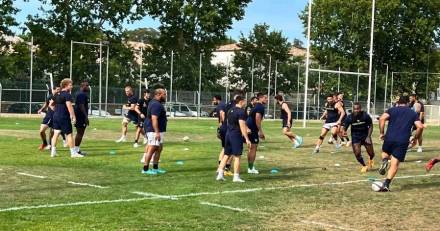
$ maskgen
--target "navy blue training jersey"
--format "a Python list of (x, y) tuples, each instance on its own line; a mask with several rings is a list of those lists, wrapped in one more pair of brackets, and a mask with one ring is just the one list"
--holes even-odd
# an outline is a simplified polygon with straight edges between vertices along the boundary
[(239, 124), (239, 120), (247, 121), (246, 120), (246, 113), (244, 109), (236, 107), (234, 107), (230, 109), (227, 117), (227, 132), (236, 132), (241, 133)]
[(137, 105), (138, 106), (139, 106), (141, 113), (146, 117), (147, 117), (148, 111), (148, 107), (151, 100), (151, 99), (144, 100), (146, 99), (142, 98), (138, 100)]
[(288, 118), (288, 113), (281, 107), (285, 104), (286, 104), (288, 103), (284, 102), (280, 105), (281, 109), (281, 113), (280, 118), (283, 120), (287, 120)]
[[(84, 117), (88, 116), (89, 103), (89, 99), (88, 95), (84, 92), (83, 91), (79, 91), (76, 95), (75, 104), (75, 109), (74, 107), (75, 114), (78, 118), (78, 116), (82, 116)], [(80, 104), (84, 105), (86, 112), (85, 116), (84, 114), (81, 110), (79, 106)]]
[[(126, 105), (127, 107), (131, 107), (132, 105), (136, 105), (138, 102), (138, 97), (134, 95), (129, 97), (128, 96), (128, 100)], [(138, 116), (135, 110), (128, 110), (128, 115), (131, 116), (137, 117)]]
[(70, 118), (70, 114), (67, 108), (66, 103), (67, 102), (72, 102), (72, 97), (70, 93), (66, 91), (62, 91), (57, 95), (55, 97), (55, 108), (54, 117), (61, 118)]
[(226, 106), (224, 102), (220, 101), (216, 107), (215, 109), (216, 115), (216, 116), (218, 119), (219, 124), (221, 122), (220, 119), (220, 115), (222, 110), (225, 114), (226, 116)]
[(385, 137), (385, 140), (394, 142), (403, 143), (407, 143), (411, 135), (411, 130), (415, 122), (415, 121), (419, 121), (419, 118), (416, 112), (415, 112), (408, 107), (404, 106), (399, 106), (388, 109), (386, 112), (390, 116), (389, 119), (388, 126)]
[(45, 100), (47, 106), (46, 113), (46, 117), (47, 115), (52, 116), (54, 112), (51, 108), (50, 105), (50, 101), (52, 101), (50, 100), (55, 101), (55, 97), (51, 94), (46, 98), (46, 102)]
[(263, 120), (265, 112), (265, 108), (262, 103), (257, 103), (251, 110), (249, 114), (249, 116), (246, 121), (246, 124), (250, 130), (254, 131), (258, 131), (258, 128), (256, 122), (256, 114), (259, 113), (262, 117)]
[(147, 132), (155, 132), (153, 128), (152, 121), (152, 117), (153, 115), (158, 117), (158, 120), (159, 132), (166, 132), (167, 121), (166, 112), (166, 111), (163, 105), (158, 101), (154, 99), (153, 98), (150, 102), (147, 110), (148, 110), (147, 116), (145, 121), (146, 131)]
[(335, 104), (331, 105), (326, 104), (325, 107), (325, 108), (327, 112), (327, 116), (325, 122), (326, 123), (334, 123), (338, 121), (339, 117), (338, 109), (335, 106)]
[(346, 132), (351, 125), (351, 135), (353, 136), (360, 137), (364, 137), (368, 136), (368, 133), (369, 129), (372, 125), (372, 120), (368, 113), (362, 112), (361, 113), (357, 115), (351, 114), (347, 116), (344, 122), (344, 127)]

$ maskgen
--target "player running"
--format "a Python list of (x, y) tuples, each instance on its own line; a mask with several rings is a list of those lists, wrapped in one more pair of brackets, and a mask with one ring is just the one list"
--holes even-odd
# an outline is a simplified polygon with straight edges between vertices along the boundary
[(149, 102), (151, 101), (150, 96), (150, 92), (148, 89), (144, 89), (142, 95), (144, 96), (140, 99), (139, 99), (135, 107), (135, 111), (140, 119), (139, 120), (135, 136), (135, 146), (137, 147), (140, 145), (138, 144), (141, 134), (142, 134), (144, 138), (144, 140), (143, 144), (147, 144), (147, 139), (145, 138), (144, 125), (144, 121), (147, 115)]
[[(346, 147), (349, 147), (351, 144), (350, 140), (347, 135), (342, 132), (342, 130), (343, 124), (342, 124), (338, 126), (338, 128), (339, 136), (341, 140), (341, 145), (346, 145)], [(346, 119), (347, 115), (347, 113), (345, 108), (344, 99), (343, 101), (344, 94), (341, 92), (337, 92), (335, 95), (337, 104), (341, 104), (340, 105), (344, 111), (345, 115), (342, 120), (342, 122)]]
[[(352, 148), (355, 156), (357, 160), (362, 166), (361, 173), (365, 173), (369, 170), (373, 168), (374, 162), (373, 160), (375, 155), (371, 137), (373, 130), (373, 126), (371, 117), (366, 112), (362, 111), (361, 104), (357, 102), (353, 104), (353, 110), (352, 114), (348, 115), (344, 122), (344, 126), (342, 128), (343, 135), (347, 137), (346, 133), (351, 125)], [(362, 156), (361, 152), (361, 148), (362, 144), (364, 146), (369, 156), (368, 165), (366, 165)]]
[[(396, 106), (389, 109), (380, 117), (379, 121), (380, 135), (380, 139), (384, 141), (382, 148), (382, 163), (379, 172), (381, 175), (385, 175), (388, 169), (388, 174), (380, 191), (385, 192), (389, 191), (391, 182), (397, 173), (400, 162), (404, 162), (411, 134), (411, 130), (414, 125), (417, 127), (413, 142), (415, 142), (420, 135), (423, 128), (423, 124), (420, 121), (417, 113), (411, 110), (408, 106), (409, 96), (400, 96)], [(388, 121), (388, 127), (385, 135), (384, 136), (385, 122)], [(388, 163), (391, 158), (391, 164)]]
[[(38, 114), (41, 114), (46, 109), (46, 113), (40, 126), (40, 135), (42, 142), (39, 147), (39, 151), (46, 150), (50, 150), (51, 146), (51, 139), (53, 135), (53, 120), (54, 106), (52, 106), (52, 102), (54, 101), (54, 95), (58, 94), (61, 88), (57, 87), (53, 87), (51, 94), (49, 94), (46, 100), (41, 109), (38, 110)], [(47, 141), (46, 136), (46, 131), (49, 127), (50, 128), (50, 132), (49, 141)]]
[(73, 87), (72, 82), (70, 79), (67, 78), (62, 80), (60, 86), (61, 88), (61, 92), (55, 96), (55, 99), (52, 105), (56, 104), (55, 105), (55, 109), (53, 117), (53, 121), (54, 135), (52, 139), (51, 158), (57, 156), (56, 147), (58, 136), (63, 132), (66, 136), (67, 142), (70, 149), (71, 157), (74, 158), (80, 158), (85, 156), (77, 153), (74, 147), (74, 144), (72, 132), (72, 123), (75, 124), (76, 122), (76, 118), (72, 104), (72, 97), (70, 93)]
[(240, 158), (242, 154), (243, 150), (243, 138), (250, 149), (251, 143), (248, 136), (246, 124), (246, 114), (244, 108), (246, 104), (246, 99), (242, 96), (239, 95), (235, 97), (235, 107), (229, 110), (227, 117), (227, 129), (225, 147), (225, 154), (217, 170), (217, 174), (216, 181), (224, 181), (224, 170), (225, 166), (228, 161), (229, 157), (233, 156), (234, 162), (234, 173), (233, 182), (241, 183), (246, 181), (241, 179), (239, 174), (240, 168)]
[[(162, 150), (163, 150), (164, 135), (166, 131), (167, 123), (166, 111), (163, 104), (166, 102), (166, 98), (167, 96), (166, 91), (162, 88), (158, 88), (154, 91), (154, 95), (148, 106), (147, 113), (144, 126), (148, 141), (145, 150), (146, 155), (143, 169), (141, 173), (149, 175), (154, 175), (166, 173), (166, 171), (159, 168), (159, 162)], [(152, 158), (154, 153), (153, 164), (153, 169), (149, 169), (149, 165)]]
[(80, 85), (80, 90), (76, 95), (74, 113), (75, 111), (76, 121), (75, 126), (77, 131), (75, 139), (75, 152), (80, 154), (85, 155), (85, 153), (80, 151), (80, 146), (87, 126), (89, 126), (88, 112), (89, 106), (89, 98), (87, 94), (89, 91), (89, 85), (88, 81), (83, 81)]
[[(410, 108), (418, 114), (419, 119), (422, 124), (426, 123), (425, 122), (424, 116), (425, 112), (424, 108), (424, 104), (418, 100), (418, 98), (416, 94), (412, 94), (409, 99), (410, 101), (410, 105), (409, 103)], [(418, 144), (417, 151), (418, 152), (420, 153), (423, 152), (422, 144), (423, 142), (423, 129), (415, 144)], [(413, 131), (416, 130), (416, 127), (413, 127)]]
[[(127, 137), (126, 139), (128, 129), (128, 125), (131, 121), (136, 127), (136, 131), (137, 130), (139, 119), (138, 115), (135, 110), (136, 105), (138, 101), (138, 99), (134, 94), (133, 90), (131, 86), (126, 86), (125, 89), (125, 93), (128, 98), (127, 104), (123, 106), (123, 110), (128, 110), (127, 114), (125, 114), (125, 116), (122, 122), (122, 135), (120, 139), (116, 140), (117, 143), (124, 142), (126, 142)], [(139, 145), (136, 141), (132, 146), (136, 148), (140, 146)]]
[(320, 148), (327, 133), (331, 130), (332, 140), (335, 144), (336, 149), (340, 149), (340, 145), (337, 140), (338, 134), (338, 125), (340, 125), (345, 115), (344, 111), (340, 104), (336, 104), (333, 95), (327, 95), (327, 102), (325, 106), (325, 111), (320, 119), (326, 118), (323, 126), (321, 132), (319, 139), (317, 141), (316, 146), (313, 153), (319, 153)]
[(303, 142), (303, 138), (299, 135), (295, 135), (291, 130), (293, 120), (292, 115), (290, 109), (288, 105), (284, 100), (283, 96), (279, 95), (275, 95), (275, 99), (280, 106), (281, 108), (282, 129), (283, 134), (289, 138), (293, 145), (293, 148), (297, 148), (301, 146)]
[(267, 104), (267, 95), (262, 93), (258, 93), (255, 97), (259, 100), (251, 110), (247, 118), (246, 122), (246, 126), (250, 129), (250, 133), (248, 133), (249, 141), (250, 139), (251, 145), (248, 151), (248, 174), (259, 174), (259, 171), (255, 167), (255, 163), (257, 147), (259, 143), (261, 137), (264, 141), (265, 137), (262, 127), (262, 122), (264, 117), (265, 111), (265, 107), (263, 106)]

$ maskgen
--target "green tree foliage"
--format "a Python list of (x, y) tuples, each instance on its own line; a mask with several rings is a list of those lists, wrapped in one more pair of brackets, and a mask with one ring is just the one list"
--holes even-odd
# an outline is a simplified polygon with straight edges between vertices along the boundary
[(152, 28), (138, 28), (138, 29), (126, 31), (123, 36), (126, 40), (131, 41), (135, 41), (147, 43), (151, 43), (153, 39), (157, 39), (160, 35), (160, 34), (156, 29)]
[(211, 56), (211, 52), (226, 39), (225, 32), (230, 29), (234, 20), (240, 20), (244, 15), (244, 9), (251, 0), (232, 0), (222, 1), (200, 0), (183, 1), (177, 0), (166, 1), (156, 0), (145, 1), (143, 6), (149, 15), (161, 22), (161, 26), (159, 27), (160, 35), (158, 39), (152, 40), (152, 47), (147, 53), (145, 60), (149, 65), (146, 68), (147, 75), (155, 77), (153, 81), (162, 81), (165, 85), (169, 86), (170, 67), (171, 51), (174, 51), (175, 55), (173, 75), (175, 80), (173, 84), (175, 89), (198, 90), (199, 54), (203, 52), (203, 78), (202, 80), (204, 89), (218, 87), (216, 80), (222, 76), (224, 68), (212, 66), (210, 62)]
[[(436, 55), (432, 55), (433, 49), (440, 41), (440, 2), (436, 0), (389, 0), (387, 1), (376, 1), (375, 35), (373, 67), (383, 72), (385, 68), (383, 64), (388, 63), (392, 71), (407, 71), (411, 72), (426, 71), (428, 67), (428, 53), (431, 53), (430, 64), (430, 71), (434, 72), (439, 60)], [(339, 67), (343, 70), (355, 71), (359, 68), (363, 72), (368, 72), (371, 13), (371, 0), (349, 0), (345, 1), (335, 0), (315, 0), (312, 9), (312, 26), (311, 30), (312, 54), (316, 61), (315, 66), (320, 65), (328, 69), (335, 69)], [(395, 93), (402, 91), (410, 92), (414, 82), (417, 93), (423, 93), (426, 86), (426, 81), (420, 81), (420, 76), (413, 75), (395, 80)], [(346, 76), (343, 82), (343, 89), (349, 92), (353, 90), (357, 79)], [(307, 29), (307, 21), (308, 7), (299, 15)], [(329, 78), (326, 84), (330, 86), (336, 84), (337, 78)], [(380, 82), (378, 92), (383, 92), (384, 83)], [(366, 84), (360, 87), (366, 88)]]
[(254, 62), (254, 91), (263, 91), (267, 92), (268, 88), (269, 66), (271, 56), (271, 92), (274, 93), (275, 64), (277, 63), (278, 70), (277, 81), (277, 91), (291, 92), (296, 89), (297, 71), (295, 63), (299, 63), (300, 58), (294, 58), (289, 55), (289, 50), (291, 46), (286, 37), (284, 37), (280, 31), (269, 31), (270, 27), (265, 24), (256, 24), (251, 33), (246, 37), (242, 34), (238, 44), (241, 50), (236, 51), (233, 63), (233, 70), (229, 78), (232, 86), (243, 87), (249, 91), (251, 90), (252, 76), (252, 59)]

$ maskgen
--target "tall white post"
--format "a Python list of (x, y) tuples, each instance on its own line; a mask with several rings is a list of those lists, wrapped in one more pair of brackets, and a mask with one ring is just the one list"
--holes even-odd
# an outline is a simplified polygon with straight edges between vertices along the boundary
[(72, 73), (73, 57), (73, 40), (71, 40), (70, 51), (70, 70), (69, 74), (70, 72), (69, 78), (72, 79)]
[(307, 49), (305, 75), (304, 94), (304, 108), (303, 121), (303, 125), (304, 129), (306, 127), (307, 111), (307, 103), (308, 85), (309, 72), (310, 56), (310, 50), (311, 42), (310, 44), (311, 22), (312, 6), (313, 2), (312, 1), (314, 0), (309, 0), (308, 19), (307, 38)]
[(297, 95), (296, 110), (297, 114), (296, 119), (299, 119), (299, 109), (300, 95), (299, 91), (300, 93), (299, 87), (300, 89), (300, 63), (298, 63), (297, 78)]
[[(342, 74), (338, 73), (338, 86), (337, 84), (338, 93), (340, 90), (340, 75)], [(341, 70), (340, 65), (338, 68), (339, 73)]]
[[(174, 55), (174, 51), (171, 51), (171, 57), (170, 78), (170, 102), (172, 102), (173, 90), (173, 69)], [(177, 99), (176, 100), (177, 102)]]
[(390, 97), (390, 103), (392, 106), (393, 96), (393, 84), (394, 76), (394, 72), (392, 72), (391, 78), (391, 82)]
[(30, 81), (29, 98), (29, 114), (33, 113), (32, 112), (32, 99), (33, 77), (33, 36), (31, 37), (30, 54)]
[[(360, 78), (359, 74), (357, 76), (357, 85), (356, 92), (357, 90), (356, 95), (356, 100), (358, 103), (359, 99), (359, 78)], [(358, 67), (358, 73), (359, 73), (360, 69)], [(369, 114), (369, 111), (368, 112)]]
[(377, 68), (375, 71), (375, 76), (374, 81), (375, 79), (374, 84), (374, 101), (373, 99), (374, 105), (373, 103), (374, 107), (374, 114), (376, 114), (376, 91), (377, 87), (376, 89), (377, 85)]
[(100, 51), (99, 58), (99, 90), (99, 116), (101, 116), (102, 104), (102, 41), (100, 41), (99, 46), (99, 53)]
[(369, 78), (368, 83), (369, 81), (368, 88), (367, 107), (367, 113), (370, 113), (370, 108), (371, 94), (371, 90), (372, 72), (373, 52), (374, 40), (374, 32), (375, 14), (375, 0), (372, 0), (372, 13), (371, 26), (370, 45), (370, 49), (369, 72)]
[(202, 53), (200, 53), (199, 56), (199, 79), (198, 96), (198, 108), (197, 117), (200, 117), (201, 111), (201, 89), (202, 81), (201, 83), (202, 71)]
[(251, 71), (251, 93), (255, 92), (254, 91), (254, 58), (252, 58)]
[(109, 77), (108, 79), (109, 75), (109, 46), (107, 43), (107, 47), (106, 62), (106, 84), (105, 89), (106, 87), (105, 94), (105, 111), (108, 112), (108, 87)]
[(383, 108), (385, 113), (386, 108), (387, 98), (387, 86), (388, 82), (387, 82), (388, 80), (389, 66), (388, 64), (384, 64), (386, 65), (386, 74), (385, 78), (386, 76), (385, 83), (385, 89), (384, 102), (384, 106)]
[(143, 83), (142, 78), (142, 73), (143, 57), (143, 47), (141, 47), (140, 50), (140, 63), (139, 80), (139, 96), (137, 97), (142, 98), (143, 98), (143, 96), (141, 92), (142, 92), (142, 87)]
[(270, 85), (271, 79), (271, 65), (272, 59), (270, 54), (269, 57), (269, 65), (268, 72), (269, 70), (268, 75), (268, 93), (267, 91), (268, 101), (267, 103), (268, 107), (267, 106), (268, 110), (267, 114), (269, 114), (270, 106), (269, 107), (270, 103), (270, 89), (271, 83)]
[[(274, 62), (276, 63), (275, 68), (275, 74), (274, 79), (275, 77), (274, 84), (274, 95), (277, 95), (277, 81), (278, 71), (278, 67), (277, 65), (278, 61)], [(273, 109), (273, 119), (275, 119), (276, 102), (276, 101), (277, 100), (272, 101), (274, 102)], [(270, 97), (269, 95), (268, 98)]]
[[(318, 114), (318, 118), (320, 118), (320, 109), (319, 111), (320, 105), (320, 99), (321, 83), (321, 72), (318, 72), (318, 89), (317, 100)], [(319, 66), (319, 69), (321, 69), (321, 66)], [(339, 86), (338, 88), (338, 93), (339, 91)]]

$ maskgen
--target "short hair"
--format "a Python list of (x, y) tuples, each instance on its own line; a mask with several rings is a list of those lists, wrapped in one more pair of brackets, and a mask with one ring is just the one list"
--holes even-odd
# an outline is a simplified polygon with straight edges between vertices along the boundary
[(282, 95), (276, 95), (274, 98), (279, 101), (284, 101), (284, 100)]
[(220, 95), (214, 95), (213, 98), (217, 99), (215, 100), (220, 100), (221, 102), (222, 99)]
[(409, 95), (417, 99), (417, 94), (413, 94)]
[(150, 91), (149, 89), (145, 89), (141, 92), (144, 94), (148, 93), (149, 95)]
[(239, 95), (238, 94), (235, 98), (235, 103), (237, 104), (241, 101), (245, 100), (245, 98), (243, 96)]
[(260, 92), (255, 95), (258, 99), (263, 97), (266, 95), (264, 93)]
[(328, 93), (327, 98), (329, 97), (333, 98), (334, 94), (329, 94)]
[(398, 100), (397, 103), (398, 104), (407, 104), (409, 101), (409, 97), (404, 95), (401, 95)]
[(161, 88), (156, 88), (154, 91), (154, 96), (161, 94), (160, 93), (165, 91), (165, 89)]
[(251, 103), (253, 100), (259, 99), (255, 96), (254, 96), (250, 98)]
[(70, 78), (66, 78), (64, 79), (60, 82), (60, 86), (62, 89), (68, 86), (68, 85), (73, 83), (71, 79)]
[(85, 80), (81, 81), (81, 82), (80, 86), (83, 87), (84, 85), (90, 83), (86, 80)]
[(345, 94), (343, 92), (336, 92), (336, 96), (337, 95)]
[(244, 91), (241, 89), (235, 89), (232, 91), (235, 97), (235, 95), (239, 95), (243, 96), (244, 95)]
[(133, 91), (133, 88), (131, 86), (127, 86), (123, 89)]
[(358, 106), (362, 108), (362, 106), (360, 102), (354, 102), (353, 104), (353, 108), (354, 106)]

